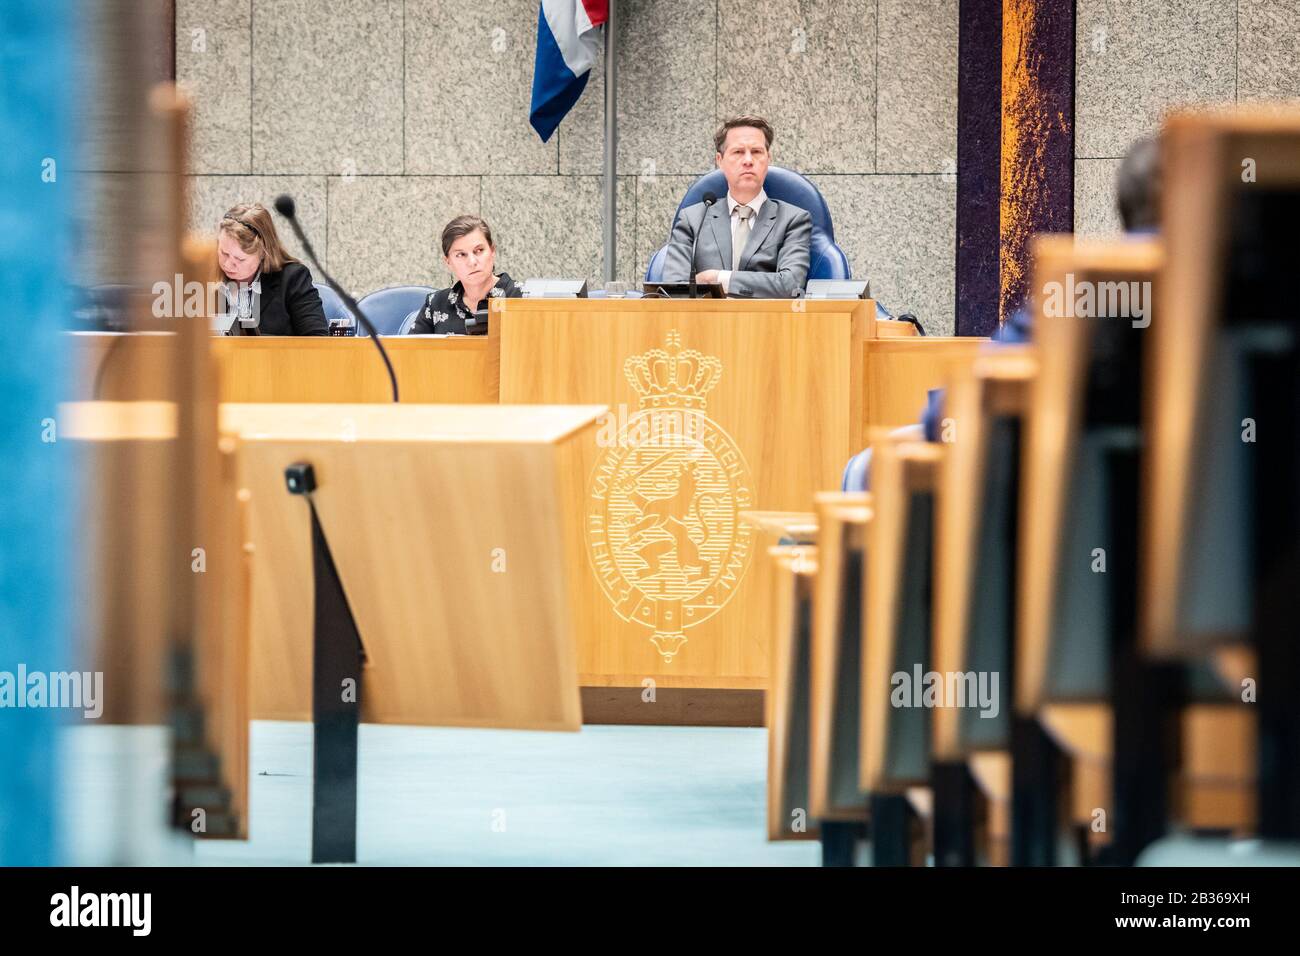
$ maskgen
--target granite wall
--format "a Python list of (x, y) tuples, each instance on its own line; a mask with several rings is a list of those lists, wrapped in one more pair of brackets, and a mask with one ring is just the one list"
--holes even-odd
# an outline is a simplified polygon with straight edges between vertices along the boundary
[(1076, 30), (1076, 138), (1075, 229), (1078, 234), (1111, 235), (1121, 231), (1114, 200), (1114, 183), (1120, 160), (1133, 140), (1157, 131), (1162, 113), (1183, 104), (1248, 102), (1300, 98), (1300, 4), (1295, 0), (1078, 0)]
[[(481, 212), (497, 231), (500, 265), (514, 275), (601, 275), (602, 61), (581, 100), (547, 145), (527, 125), (537, 14), (537, 0), (175, 0), (176, 77), (196, 95), (191, 223), (207, 229), (231, 203), (292, 192), (329, 270), (358, 293), (401, 282), (442, 283), (447, 278), (434, 245), (441, 227), (454, 213)], [(635, 282), (666, 235), (680, 194), (712, 161), (711, 135), (720, 117), (743, 110), (766, 114), (777, 128), (774, 161), (806, 172), (824, 192), (856, 275), (869, 275), (879, 298), (893, 310), (914, 310), (932, 332), (950, 333), (953, 327), (956, 161), (957, 0), (618, 0), (622, 14), (619, 98), (618, 278)], [(1300, 5), (1293, 0), (1077, 0), (1076, 230), (1096, 234), (1117, 230), (1111, 189), (1117, 161), (1133, 138), (1154, 129), (1163, 110), (1183, 102), (1300, 98)], [(110, 196), (123, 191), (124, 176), (94, 149), (86, 166), (93, 189)]]
[[(434, 0), (177, 0), (177, 76), (196, 93), (193, 211), (195, 225), (207, 224), (238, 198), (268, 200), (280, 191), (293, 191), (332, 273), (359, 292), (404, 282), (443, 283), (446, 274), (434, 247), (441, 227), (456, 212), (480, 212), (495, 226), (501, 266), (514, 275), (601, 275), (603, 61), (598, 62), (583, 97), (549, 144), (542, 144), (527, 123), (537, 19), (537, 0), (493, 0), (480, 4)], [(680, 195), (712, 162), (712, 134), (720, 117), (738, 111), (762, 112), (778, 129), (773, 160), (810, 174), (824, 191), (856, 273), (869, 275), (886, 303), (915, 310), (935, 329), (952, 328), (957, 0), (714, 0), (619, 0), (622, 17), (619, 95), (618, 277), (635, 282), (665, 238)]]

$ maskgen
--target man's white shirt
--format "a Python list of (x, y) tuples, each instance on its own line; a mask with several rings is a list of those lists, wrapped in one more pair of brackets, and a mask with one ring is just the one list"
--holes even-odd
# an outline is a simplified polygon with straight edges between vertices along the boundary
[[(749, 219), (748, 224), (744, 226), (745, 231), (742, 235), (738, 235), (741, 222), (735, 211), (740, 204), (728, 190), (727, 201), (731, 223), (733, 254), (739, 242), (739, 248), (743, 250), (757, 220), (760, 211), (767, 199), (765, 190), (761, 190), (752, 200), (745, 204), (752, 210)], [(729, 293), (729, 281), (733, 270), (720, 270), (718, 274), (724, 293)]]

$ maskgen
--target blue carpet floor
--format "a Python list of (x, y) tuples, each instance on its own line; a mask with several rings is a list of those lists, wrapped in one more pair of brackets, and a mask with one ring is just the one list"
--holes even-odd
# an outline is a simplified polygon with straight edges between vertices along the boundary
[[(549, 865), (684, 866), (701, 865), (814, 866), (820, 861), (816, 842), (770, 843), (764, 837), (766, 731), (746, 728), (590, 726), (575, 734), (421, 728), (363, 725), (360, 735), (358, 863), (376, 865)], [(154, 839), (140, 839), (149, 829), (150, 781), (160, 781), (165, 762), (165, 737), (153, 728), (79, 728), (71, 733), (65, 755), (68, 775), (69, 862), (183, 862), (187, 856), (204, 865), (307, 864), (310, 853), (311, 728), (308, 724), (256, 721), (251, 730), (251, 807), (249, 841), (200, 841), (193, 850), (159, 832)], [(130, 849), (123, 850), (94, 820), (118, 821), (134, 805), (137, 825)], [(129, 767), (135, 793), (121, 791)]]

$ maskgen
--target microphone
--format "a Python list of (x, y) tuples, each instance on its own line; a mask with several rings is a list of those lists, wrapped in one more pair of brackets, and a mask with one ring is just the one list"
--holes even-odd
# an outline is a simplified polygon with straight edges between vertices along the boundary
[(703, 230), (710, 206), (717, 202), (718, 197), (713, 192), (709, 191), (702, 196), (704, 207), (700, 224), (696, 231), (693, 241), (689, 266), (689, 298), (697, 298), (696, 274), (694, 259), (699, 240), (700, 234)]
[(292, 196), (283, 193), (275, 199), (274, 208), (288, 221), (310, 260), (320, 273), (329, 287), (337, 294), (369, 334), (378, 350), (389, 374), (394, 404), (399, 401), (398, 385), (394, 370), (376, 329), (362, 311), (354, 298), (335, 281), (321, 265), (296, 216), (296, 205)]

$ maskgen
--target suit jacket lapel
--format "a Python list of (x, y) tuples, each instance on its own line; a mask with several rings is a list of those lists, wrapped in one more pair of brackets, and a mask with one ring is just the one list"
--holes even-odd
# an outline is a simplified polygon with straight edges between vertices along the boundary
[(761, 219), (756, 223), (744, 248), (739, 265), (741, 272), (746, 269), (753, 254), (760, 246), (773, 227), (778, 214), (777, 201), (769, 199), (764, 203), (761, 215)]
[(702, 271), (706, 268), (730, 269), (732, 260), (732, 245), (730, 223), (730, 215), (726, 213), (726, 202), (725, 197), (708, 208), (708, 213), (715, 241), (721, 257), (721, 265), (713, 266), (707, 263), (698, 271)]

